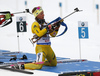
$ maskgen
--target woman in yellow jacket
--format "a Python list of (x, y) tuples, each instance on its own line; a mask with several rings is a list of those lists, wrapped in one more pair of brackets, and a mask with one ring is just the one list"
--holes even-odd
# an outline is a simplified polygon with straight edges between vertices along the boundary
[(50, 38), (49, 34), (53, 37), (55, 37), (57, 35), (59, 28), (60, 25), (59, 24), (55, 24), (59, 26), (58, 27), (54, 29), (51, 25), (47, 25), (47, 23), (44, 18), (44, 12), (41, 7), (35, 7), (32, 11), (33, 15), (35, 16), (35, 20), (37, 21), (33, 22), (31, 29), (33, 34), (34, 34), (38, 37), (35, 38), (40, 37), (42, 37), (37, 41), (36, 48), (36, 55), (37, 57), (36, 62), (41, 62), (46, 60), (47, 61), (49, 62), (45, 64), (40, 64), (30, 63), (22, 65), (21, 64), (21, 68), (34, 70), (35, 69), (41, 69), (43, 65), (52, 66), (56, 66), (57, 64), (57, 62), (55, 54), (52, 49), (51, 46)]

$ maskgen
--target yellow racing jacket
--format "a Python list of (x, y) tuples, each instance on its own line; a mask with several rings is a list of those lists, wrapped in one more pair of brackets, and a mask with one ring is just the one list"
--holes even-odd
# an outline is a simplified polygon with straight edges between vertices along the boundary
[[(47, 29), (45, 28), (46, 27), (46, 24), (45, 23), (43, 24), (43, 28), (42, 25), (39, 24), (38, 22), (35, 21), (35, 22), (33, 22), (33, 24), (32, 23), (31, 30), (33, 34), (37, 35), (38, 37), (43, 37), (41, 39), (37, 41), (37, 44), (39, 44), (39, 45), (50, 45), (52, 43), (50, 42), (50, 37), (49, 34), (47, 34), (48, 32)], [(51, 33), (50, 34), (52, 37), (55, 37), (57, 35), (58, 31), (54, 31)], [(42, 28), (41, 27), (42, 27)]]

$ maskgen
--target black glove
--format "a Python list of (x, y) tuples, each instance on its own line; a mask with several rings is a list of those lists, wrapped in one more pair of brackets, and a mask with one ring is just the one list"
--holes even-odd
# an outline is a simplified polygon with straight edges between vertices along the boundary
[(55, 31), (58, 31), (58, 29), (55, 28), (59, 28), (61, 23), (60, 20), (58, 23), (57, 21), (54, 25), (54, 29), (56, 29)]
[(58, 21), (56, 25), (59, 27), (61, 23), (60, 20), (59, 23)]

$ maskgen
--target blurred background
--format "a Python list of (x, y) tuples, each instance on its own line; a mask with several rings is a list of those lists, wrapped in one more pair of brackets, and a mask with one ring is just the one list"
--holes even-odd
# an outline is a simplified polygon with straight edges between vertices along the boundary
[[(70, 16), (63, 21), (67, 24), (68, 28), (67, 32), (63, 35), (59, 37), (53, 38), (51, 38), (51, 42), (52, 42), (51, 46), (55, 53), (57, 57), (64, 57), (74, 59), (80, 59), (78, 58), (86, 59), (94, 61), (99, 61), (100, 63), (100, 31), (99, 8), (100, 1), (98, 0), (0, 0), (0, 12), (5, 11), (9, 11), (12, 13), (25, 11), (25, 9), (29, 9), (30, 11), (31, 12), (34, 7), (40, 6), (43, 8), (45, 16), (45, 20), (50, 22), (60, 16), (62, 18), (73, 12), (76, 7), (83, 11), (82, 12), (78, 12)], [(12, 23), (7, 26), (0, 28), (0, 50), (18, 51), (31, 53), (35, 53), (35, 46), (36, 44), (33, 46), (29, 40), (30, 37), (31, 39), (33, 35), (31, 32), (31, 26), (32, 24), (35, 20), (33, 15), (27, 13), (23, 13), (21, 14), (14, 14), (13, 21)], [(89, 38), (85, 39), (79, 39), (78, 34), (78, 21), (87, 22), (88, 22), (88, 28)], [(16, 21), (16, 17), (20, 17), (18, 16), (26, 16), (26, 20), (27, 24), (26, 26), (27, 28), (27, 32), (23, 32), (19, 33), (17, 32)], [(64, 31), (64, 27), (62, 25), (58, 34), (62, 33)], [(18, 38), (17, 35), (19, 35), (19, 39)], [(61, 2), (61, 6), (59, 5)], [(19, 40), (19, 44), (18, 41), (18, 39)]]

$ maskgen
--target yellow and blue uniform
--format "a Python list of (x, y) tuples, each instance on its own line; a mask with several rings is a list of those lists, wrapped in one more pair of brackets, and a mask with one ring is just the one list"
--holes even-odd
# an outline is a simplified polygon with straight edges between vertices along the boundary
[[(56, 66), (57, 64), (57, 62), (55, 54), (52, 49), (51, 46), (51, 44), (49, 34), (46, 33), (48, 33), (48, 32), (46, 28), (45, 29), (46, 24), (45, 23), (42, 25), (41, 26), (38, 22), (34, 21), (36, 22), (33, 22), (31, 29), (33, 34), (35, 34), (39, 37), (41, 37), (41, 39), (37, 41), (36, 48), (35, 47), (36, 55), (37, 57), (36, 62), (40, 62), (45, 61), (46, 58), (48, 62), (49, 60), (49, 63), (45, 64), (36, 64), (32, 63), (24, 64), (24, 68), (27, 69), (33, 69), (31, 70), (36, 69), (41, 69), (43, 65), (52, 66)], [(57, 35), (58, 31), (54, 31), (51, 33), (50, 34), (53, 38), (54, 37)]]

